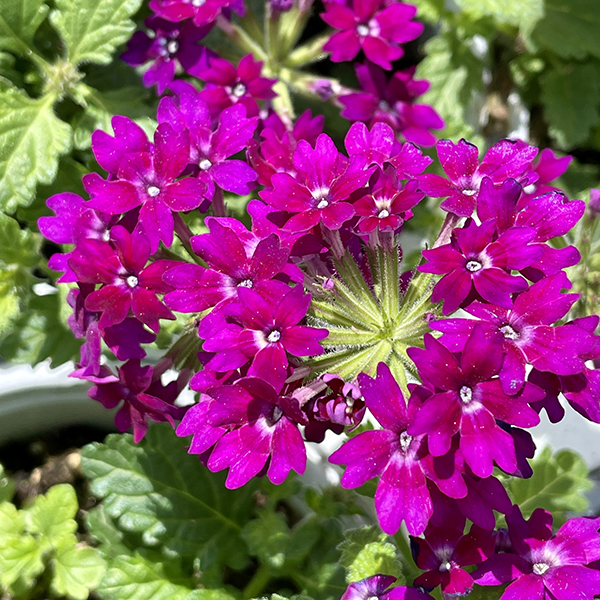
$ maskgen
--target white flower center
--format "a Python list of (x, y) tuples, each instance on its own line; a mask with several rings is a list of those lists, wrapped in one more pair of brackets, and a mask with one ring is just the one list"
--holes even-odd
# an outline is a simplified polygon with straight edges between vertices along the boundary
[(154, 197), (158, 196), (160, 193), (160, 188), (159, 188), (156, 186), (152, 185), (147, 188), (147, 192), (149, 196)]
[(439, 571), (441, 572), (445, 572), (450, 570), (451, 568), (451, 563), (447, 561), (444, 562), (439, 565)]
[(383, 209), (379, 212), (378, 217), (379, 219), (387, 218), (390, 214), (388, 210), (387, 209)]
[(232, 93), (235, 97), (239, 98), (245, 95), (247, 91), (246, 85), (240, 82), (236, 84), (232, 91)]
[(277, 330), (272, 330), (267, 337), (267, 341), (271, 343), (275, 343), (279, 341), (281, 337), (281, 332)]
[(253, 287), (253, 283), (252, 280), (248, 279), (245, 279), (238, 284), (238, 287), (251, 288)]
[(535, 563), (533, 566), (533, 572), (537, 575), (543, 575), (550, 567), (551, 566), (546, 563)]
[(328, 206), (329, 204), (329, 202), (327, 200), (323, 199), (317, 204), (317, 208), (319, 209), (322, 209)]
[(135, 275), (131, 275), (127, 277), (126, 281), (127, 285), (131, 288), (135, 288), (138, 284), (138, 279)]
[(345, 412), (347, 415), (351, 415), (353, 411), (354, 405), (355, 400), (351, 397), (347, 397), (345, 401), (346, 405)]
[(532, 194), (534, 193), (536, 189), (536, 185), (535, 184), (531, 184), (524, 187), (523, 190), (526, 194)]
[(411, 443), (413, 438), (405, 431), (403, 431), (400, 435), (400, 445), (403, 452), (407, 451)]
[(500, 328), (500, 332), (503, 334), (505, 338), (514, 340), (519, 338), (519, 335), (510, 325), (506, 325)]
[(199, 163), (199, 168), (204, 171), (209, 169), (212, 165), (211, 161), (209, 159), (205, 158), (206, 159), (202, 159)]
[(469, 260), (466, 265), (466, 269), (471, 272), (475, 272), (481, 269), (482, 268), (482, 264), (478, 261), (474, 260)]
[(186, 0), (186, 2), (188, 2), (192, 4), (192, 6), (199, 8), (205, 4), (206, 0)]
[(472, 390), (470, 387), (466, 386), (462, 386), (459, 392), (459, 393), (461, 400), (464, 404), (468, 404), (472, 399)]
[(466, 196), (472, 196), (476, 194), (477, 193), (476, 190), (468, 189), (464, 189), (466, 190), (462, 190), (462, 194)]
[(369, 34), (369, 30), (368, 26), (363, 24), (359, 24), (356, 29), (357, 32), (359, 36), (366, 36)]
[(177, 52), (179, 48), (179, 43), (175, 40), (171, 40), (167, 45), (167, 49), (170, 54), (173, 54)]

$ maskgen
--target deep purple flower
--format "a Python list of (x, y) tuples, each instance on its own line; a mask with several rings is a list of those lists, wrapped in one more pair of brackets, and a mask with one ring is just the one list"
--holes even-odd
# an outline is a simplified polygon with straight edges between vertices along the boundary
[(538, 176), (532, 169), (531, 164), (539, 149), (511, 140), (501, 140), (489, 149), (480, 164), (478, 158), (478, 148), (462, 138), (458, 144), (445, 140), (440, 140), (437, 144), (438, 157), (449, 180), (435, 174), (425, 174), (420, 177), (421, 186), (424, 192), (433, 197), (447, 197), (440, 205), (442, 209), (460, 216), (470, 216), (475, 208), (482, 178), (488, 176), (495, 185), (500, 185), (508, 178), (514, 179), (523, 186), (534, 184)]
[(403, 135), (406, 140), (422, 145), (434, 145), (437, 138), (428, 130), (444, 128), (444, 122), (435, 110), (429, 105), (414, 103), (415, 99), (426, 92), (429, 87), (429, 81), (413, 79), (414, 68), (396, 71), (388, 81), (386, 73), (373, 64), (368, 62), (364, 65), (356, 65), (355, 69), (362, 92), (346, 94), (338, 98), (341, 104), (345, 107), (341, 115), (352, 121), (362, 121), (370, 127), (377, 122), (384, 122), (391, 126), (394, 131)]
[(410, 435), (427, 435), (430, 452), (435, 456), (441, 456), (449, 452), (453, 435), (460, 431), (460, 448), (466, 462), (477, 476), (485, 478), (492, 474), (494, 463), (507, 472), (512, 474), (517, 468), (515, 445), (512, 436), (497, 425), (496, 419), (521, 427), (530, 427), (539, 423), (539, 416), (527, 403), (542, 398), (544, 393), (532, 384), (527, 384), (519, 395), (509, 396), (504, 393), (499, 380), (495, 378), (502, 364), (502, 335), (486, 335), (482, 326), (475, 326), (459, 359), (428, 333), (425, 337), (425, 349), (410, 348), (407, 353), (415, 363), (424, 386), (433, 392), (416, 414), (409, 428)]
[(407, 404), (397, 383), (384, 363), (378, 363), (376, 380), (363, 374), (359, 374), (359, 383), (366, 405), (383, 429), (363, 432), (351, 439), (330, 456), (332, 464), (348, 464), (347, 468), (341, 480), (342, 487), (357, 488), (373, 477), (381, 475), (375, 496), (375, 506), (382, 530), (391, 535), (396, 533), (402, 521), (406, 521), (408, 531), (413, 535), (419, 535), (424, 531), (433, 509), (427, 482), (428, 478), (444, 488), (444, 492), (459, 497), (466, 495), (466, 488), (460, 473), (454, 469), (454, 457), (450, 454), (443, 458), (434, 459), (429, 453), (424, 435), (411, 435), (407, 432), (421, 404), (418, 394), (413, 394)]
[(472, 575), (479, 585), (500, 585), (511, 582), (501, 596), (501, 600), (571, 600), (575, 598), (582, 600), (592, 600), (600, 591), (600, 571), (585, 566), (600, 558), (600, 520), (582, 517), (568, 520), (553, 537), (551, 528), (552, 517), (549, 512), (539, 509), (534, 512), (528, 521), (524, 520), (517, 505), (506, 518), (511, 542), (511, 552), (497, 554), (480, 565)]
[(161, 95), (174, 78), (178, 64), (187, 72), (197, 76), (200, 72), (208, 67), (207, 49), (197, 44), (199, 40), (206, 36), (210, 30), (212, 26), (197, 27), (190, 21), (183, 23), (175, 23), (156, 17), (151, 17), (145, 21), (145, 26), (152, 31), (152, 35), (141, 31), (136, 32), (127, 44), (127, 50), (121, 55), (121, 59), (132, 66), (140, 66), (152, 60), (152, 63), (142, 76), (142, 81), (146, 87), (157, 86), (157, 94)]
[(416, 39), (423, 32), (423, 25), (412, 20), (416, 13), (416, 7), (398, 2), (391, 2), (386, 5), (379, 0), (354, 0), (350, 6), (333, 1), (325, 2), (326, 12), (321, 14), (321, 18), (331, 26), (342, 31), (333, 35), (323, 48), (327, 52), (332, 52), (331, 61), (336, 62), (352, 61), (362, 48), (369, 60), (385, 69), (392, 69), (391, 62), (402, 57), (405, 52), (397, 45)]
[(434, 303), (444, 300), (443, 314), (453, 313), (468, 297), (473, 287), (485, 301), (508, 309), (512, 307), (511, 294), (527, 290), (529, 286), (523, 277), (510, 275), (510, 270), (520, 270), (529, 266), (541, 256), (542, 250), (536, 245), (528, 244), (535, 238), (536, 230), (529, 227), (515, 227), (506, 231), (494, 241), (495, 221), (487, 221), (478, 226), (472, 221), (466, 228), (453, 230), (451, 243), (429, 250), (423, 251), (423, 255), (429, 262), (418, 267), (419, 271), (445, 275), (435, 286), (431, 298)]
[(243, 57), (239, 62), (237, 69), (228, 61), (220, 58), (209, 58), (210, 67), (195, 73), (200, 78), (208, 83), (200, 93), (200, 97), (208, 104), (212, 115), (218, 116), (225, 109), (238, 103), (245, 106), (249, 117), (257, 117), (259, 110), (257, 100), (268, 100), (278, 96), (271, 88), (277, 80), (261, 77), (263, 63), (259, 61), (254, 61), (252, 53)]
[(440, 586), (444, 600), (468, 595), (472, 591), (474, 584), (473, 578), (463, 567), (479, 564), (494, 554), (495, 545), (494, 535), (491, 530), (485, 530), (473, 525), (468, 534), (463, 534), (463, 527), (459, 528), (451, 527), (447, 524), (443, 527), (436, 527), (429, 524), (424, 533), (424, 538), (411, 537), (411, 544), (417, 567), (426, 572), (415, 578), (415, 584), (430, 589)]
[(295, 178), (287, 173), (276, 173), (271, 178), (273, 189), (260, 192), (260, 196), (270, 205), (277, 209), (289, 211), (293, 215), (286, 223), (283, 229), (296, 232), (307, 231), (321, 222), (330, 230), (337, 230), (354, 215), (354, 207), (348, 202), (350, 194), (366, 184), (375, 167), (365, 169), (366, 159), (362, 156), (353, 156), (349, 162), (339, 152), (329, 136), (322, 134), (318, 137), (314, 150), (305, 140), (299, 140), (293, 159), (297, 174)]
[(133, 428), (133, 440), (137, 443), (144, 437), (148, 427), (147, 418), (156, 422), (167, 421), (174, 427), (174, 420), (180, 419), (186, 410), (173, 405), (177, 395), (177, 383), (173, 382), (164, 388), (159, 381), (153, 382), (153, 369), (150, 365), (142, 367), (138, 359), (128, 361), (118, 369), (119, 380), (99, 383), (91, 388), (87, 393), (91, 398), (98, 401), (106, 408), (111, 409), (115, 407), (123, 400), (123, 405), (115, 415), (115, 424), (118, 430), (123, 432)]
[(215, 401), (208, 414), (207, 421), (212, 427), (231, 426), (232, 430), (218, 440), (206, 465), (214, 472), (229, 468), (226, 485), (230, 490), (241, 486), (265, 469), (269, 480), (276, 485), (282, 483), (292, 469), (300, 474), (304, 472), (306, 464), (306, 449), (297, 425), (307, 422), (297, 400), (287, 396), (280, 396), (270, 384), (257, 378), (248, 377), (238, 380), (235, 384), (211, 389), (209, 394)]
[(88, 203), (89, 207), (111, 214), (125, 213), (141, 205), (139, 219), (149, 241), (151, 254), (158, 250), (160, 240), (168, 246), (172, 245), (174, 226), (172, 212), (192, 210), (200, 205), (206, 186), (201, 180), (189, 177), (175, 181), (189, 164), (189, 135), (186, 129), (175, 130), (167, 123), (160, 123), (155, 134), (155, 153), (143, 152), (127, 154), (119, 164), (117, 180), (104, 180), (96, 173), (91, 173), (82, 178), (85, 188), (92, 198)]
[(394, 576), (384, 575), (375, 575), (350, 584), (342, 596), (340, 600), (433, 600), (432, 596), (421, 590), (413, 587), (399, 586), (389, 588), (396, 579)]
[(153, 331), (158, 332), (160, 319), (174, 320), (175, 316), (157, 297), (156, 293), (165, 293), (173, 288), (162, 281), (162, 274), (174, 265), (172, 261), (157, 261), (147, 265), (150, 252), (149, 242), (143, 232), (137, 230), (131, 235), (123, 226), (117, 225), (111, 229), (111, 236), (115, 249), (107, 242), (93, 239), (82, 240), (68, 262), (80, 281), (87, 283), (103, 283), (102, 287), (88, 295), (84, 303), (88, 310), (102, 313), (99, 322), (100, 329), (122, 323), (131, 310), (138, 320), (148, 325)]

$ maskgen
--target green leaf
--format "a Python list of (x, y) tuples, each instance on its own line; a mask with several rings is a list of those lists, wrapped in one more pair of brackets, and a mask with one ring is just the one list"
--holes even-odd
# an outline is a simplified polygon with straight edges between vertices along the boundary
[(128, 40), (135, 28), (135, 24), (129, 18), (138, 11), (141, 5), (141, 0), (56, 0), (56, 9), (51, 12), (50, 19), (52, 24), (60, 34), (66, 44), (68, 57), (73, 64), (78, 64), (82, 62), (92, 62), (102, 64), (108, 64), (111, 60), (116, 47)]
[(420, 102), (432, 105), (439, 113), (445, 121), (446, 127), (440, 136), (455, 139), (461, 137), (472, 139), (474, 128), (466, 122), (466, 112), (471, 102), (473, 91), (481, 88), (483, 66), (473, 55), (467, 45), (454, 37), (452, 33), (442, 35), (438, 35), (427, 42), (425, 46), (425, 59), (418, 64), (415, 78), (429, 80), (432, 87), (420, 98)]
[(247, 523), (242, 532), (242, 536), (248, 545), (251, 554), (258, 556), (262, 562), (275, 569), (283, 567), (286, 557), (286, 551), (289, 540), (289, 529), (282, 515), (268, 510), (261, 512), (258, 518)]
[(91, 536), (100, 544), (100, 551), (107, 557), (113, 558), (119, 555), (128, 555), (132, 553), (124, 541), (124, 533), (118, 529), (111, 518), (107, 515), (103, 503), (88, 512), (86, 519), (86, 524)]
[(18, 581), (24, 586), (30, 586), (36, 576), (44, 570), (44, 564), (42, 559), (44, 551), (37, 539), (30, 535), (21, 535), (9, 534), (0, 536), (0, 584), (6, 587), (10, 587)]
[(397, 548), (388, 541), (389, 537), (376, 526), (367, 526), (346, 532), (345, 539), (338, 547), (341, 553), (340, 563), (347, 569), (346, 580), (348, 584), (378, 574), (393, 575), (402, 579), (402, 569), (397, 557)]
[(590, 135), (591, 130), (600, 120), (600, 68), (595, 64), (566, 65), (561, 69), (556, 68), (548, 71), (540, 79), (542, 92), (541, 99), (544, 106), (544, 115), (550, 127), (550, 133), (563, 148), (569, 148), (585, 142)]
[(539, 46), (563, 57), (581, 59), (589, 55), (600, 57), (600, 12), (597, 0), (545, 0), (545, 16), (537, 24), (532, 34), (533, 39)]
[(526, 35), (530, 33), (535, 25), (544, 15), (544, 0), (456, 0), (457, 5), (464, 11), (475, 18), (492, 17), (499, 24), (507, 24), (519, 27), (521, 31)]
[(531, 478), (527, 479), (511, 478), (508, 484), (508, 491), (514, 504), (518, 504), (523, 514), (526, 518), (537, 508), (543, 508), (553, 513), (554, 519), (554, 527), (558, 526), (566, 520), (566, 511), (582, 512), (586, 510), (589, 505), (584, 493), (593, 487), (593, 483), (588, 478), (588, 470), (582, 458), (574, 452), (569, 450), (562, 450), (552, 454), (550, 447), (545, 447), (532, 462), (533, 474)]
[(51, 584), (51, 589), (58, 597), (65, 596), (74, 600), (87, 600), (90, 590), (95, 588), (100, 582), (106, 569), (106, 564), (97, 549), (86, 547), (72, 547), (70, 548), (60, 548), (53, 560), (53, 576)]
[(186, 453), (187, 440), (177, 437), (169, 424), (153, 425), (141, 444), (135, 445), (130, 435), (109, 435), (104, 444), (93, 443), (82, 450), (82, 465), (84, 472), (91, 480), (92, 493), (103, 500), (106, 513), (125, 531), (139, 533), (147, 546), (158, 547), (170, 555), (177, 554), (191, 558), (202, 557), (204, 568), (208, 568), (208, 562), (219, 560), (235, 568), (242, 567), (247, 559), (247, 547), (240, 535), (243, 524), (247, 521), (254, 504), (252, 495), (255, 485), (249, 484), (238, 490), (227, 490), (224, 485), (225, 477), (223, 473), (213, 474), (198, 461), (197, 457)]
[[(14, 496), (15, 486), (13, 480), (6, 474), (2, 465), (0, 463), (0, 503), (6, 502), (10, 502)], [(1, 531), (1, 525), (0, 528)]]
[(9, 0), (2, 3), (0, 14), (0, 48), (6, 49), (18, 54), (27, 54), (27, 50), (33, 48), (33, 37), (38, 28), (45, 18), (49, 8), (43, 0)]
[(0, 84), (0, 210), (11, 213), (20, 205), (29, 205), (33, 199), (37, 183), (50, 183), (56, 175), (59, 156), (67, 152), (71, 145), (71, 128), (55, 116), (52, 107), (56, 99), (52, 93), (33, 100), (15, 88)]
[(35, 267), (39, 262), (39, 258), (37, 252), (37, 247), (33, 236), (30, 231), (21, 229), (16, 220), (4, 214), (0, 213), (0, 265), (19, 265), (31, 268)]
[(23, 513), (16, 508), (11, 502), (2, 502), (0, 505), (0, 540), (4, 535), (13, 534), (18, 534), (23, 531), (25, 522)]
[(134, 556), (119, 556), (111, 563), (97, 590), (103, 600), (183, 600), (193, 591), (188, 587), (171, 582), (165, 574), (164, 564), (157, 562), (152, 562), (139, 555)]
[(60, 284), (61, 294), (41, 296), (31, 295), (27, 303), (14, 323), (13, 330), (0, 340), (0, 354), (3, 358), (20, 362), (27, 362), (34, 365), (50, 357), (53, 368), (76, 357), (81, 341), (75, 338), (61, 316), (63, 309), (67, 307), (65, 298), (68, 287)]
[(56, 548), (65, 541), (71, 539), (77, 528), (74, 518), (79, 506), (74, 488), (68, 484), (60, 484), (52, 487), (45, 495), (37, 496), (35, 502), (26, 512), (26, 519), (27, 529), (32, 533), (39, 533), (46, 537)]

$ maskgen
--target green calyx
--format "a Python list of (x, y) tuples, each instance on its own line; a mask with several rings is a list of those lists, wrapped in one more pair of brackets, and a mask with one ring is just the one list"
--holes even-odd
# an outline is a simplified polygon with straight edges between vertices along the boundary
[[(374, 376), (378, 362), (386, 362), (401, 387), (406, 391), (408, 380), (416, 380), (416, 370), (406, 351), (411, 346), (423, 347), (423, 335), (430, 330), (428, 324), (431, 317), (439, 314), (440, 308), (431, 303), (430, 299), (434, 276), (417, 272), (407, 285), (401, 285), (399, 269), (398, 249), (394, 247), (390, 252), (379, 248), (368, 251), (369, 268), (373, 283), (369, 285), (354, 259), (348, 254), (335, 263), (338, 275), (334, 280), (333, 288), (319, 297), (313, 296), (310, 312), (312, 325), (329, 329), (329, 336), (321, 342), (326, 351), (323, 355), (312, 358), (308, 363), (317, 373), (336, 373), (344, 379), (352, 381), (361, 372)], [(401, 292), (403, 286), (407, 291)]]

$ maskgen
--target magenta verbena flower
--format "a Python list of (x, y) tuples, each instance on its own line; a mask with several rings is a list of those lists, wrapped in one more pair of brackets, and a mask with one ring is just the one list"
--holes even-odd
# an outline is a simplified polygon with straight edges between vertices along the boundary
[(521, 270), (529, 266), (541, 257), (542, 251), (539, 246), (530, 244), (536, 236), (536, 229), (529, 227), (514, 227), (495, 238), (495, 221), (487, 221), (478, 226), (472, 220), (465, 228), (453, 230), (451, 243), (429, 250), (423, 251), (423, 255), (429, 262), (418, 267), (419, 271), (445, 275), (435, 286), (431, 298), (434, 303), (444, 300), (443, 313), (448, 314), (457, 310), (474, 289), (480, 297), (491, 303), (508, 309), (512, 307), (511, 294), (527, 290), (529, 286), (524, 277), (511, 275), (510, 270)]
[(492, 474), (494, 463), (507, 472), (512, 474), (517, 468), (515, 444), (512, 436), (496, 424), (497, 419), (519, 427), (530, 427), (539, 423), (538, 413), (528, 406), (528, 402), (541, 399), (544, 395), (540, 389), (528, 382), (520, 394), (509, 396), (504, 393), (499, 379), (495, 378), (499, 372), (503, 361), (502, 335), (487, 335), (482, 326), (475, 326), (459, 359), (430, 335), (425, 335), (425, 349), (411, 348), (407, 352), (415, 363), (424, 386), (433, 392), (414, 417), (408, 431), (412, 435), (427, 435), (430, 452), (435, 456), (442, 456), (450, 450), (453, 436), (460, 431), (460, 448), (465, 460), (475, 475), (486, 478)]
[(297, 400), (290, 396), (282, 396), (268, 383), (257, 378), (245, 377), (228, 386), (219, 386), (208, 391), (213, 401), (205, 419), (213, 427), (228, 427), (232, 429), (218, 439), (207, 462), (208, 468), (214, 472), (229, 468), (226, 485), (230, 490), (241, 486), (264, 470), (272, 483), (281, 484), (292, 469), (300, 474), (304, 472), (306, 464), (306, 449), (297, 424), (306, 424), (307, 420)]
[(502, 140), (491, 147), (479, 164), (477, 147), (462, 138), (457, 145), (447, 139), (437, 142), (437, 151), (440, 162), (449, 179), (433, 174), (425, 174), (420, 177), (422, 190), (429, 196), (447, 198), (440, 205), (442, 209), (460, 216), (470, 217), (476, 206), (482, 179), (487, 175), (495, 185), (501, 185), (508, 178), (514, 179), (524, 187), (536, 183), (538, 176), (533, 170), (532, 163), (539, 149), (511, 140)]
[(139, 222), (142, 226), (150, 243), (150, 253), (156, 252), (161, 241), (168, 246), (172, 246), (174, 229), (173, 212), (192, 210), (200, 205), (206, 189), (205, 183), (198, 179), (190, 177), (177, 180), (189, 163), (189, 134), (187, 130), (176, 130), (167, 123), (160, 123), (155, 134), (155, 149), (153, 153), (143, 152), (127, 154), (119, 164), (118, 179), (104, 180), (96, 173), (91, 173), (83, 177), (84, 186), (91, 197), (87, 206), (111, 214), (123, 214), (140, 206)]
[(375, 168), (366, 168), (366, 160), (363, 156), (355, 155), (348, 161), (337, 149), (329, 136), (322, 134), (318, 137), (314, 150), (304, 139), (299, 141), (293, 156), (293, 161), (296, 171), (295, 178), (287, 173), (276, 173), (271, 178), (273, 189), (260, 192), (260, 196), (273, 208), (289, 212), (292, 216), (284, 225), (285, 230), (296, 232), (306, 231), (322, 222), (325, 227), (331, 230), (339, 230), (356, 212), (349, 201), (351, 193), (364, 186)]
[(256, 173), (245, 161), (229, 158), (245, 148), (253, 134), (258, 122), (257, 117), (247, 118), (245, 105), (239, 104), (227, 108), (220, 114), (217, 128), (213, 132), (213, 123), (208, 106), (200, 96), (199, 92), (184, 92), (176, 98), (164, 98), (159, 105), (157, 118), (160, 124), (170, 123), (175, 131), (189, 131), (190, 149), (186, 163), (193, 165), (198, 181), (203, 182), (207, 189), (203, 194), (209, 202), (213, 200), (217, 187), (238, 194), (246, 194), (250, 192), (249, 184), (256, 180)]
[(479, 565), (473, 576), (478, 584), (484, 586), (510, 583), (500, 598), (504, 600), (521, 600), (525, 598), (533, 600), (570, 600), (574, 599), (591, 600), (600, 592), (600, 571), (586, 566), (600, 558), (600, 520), (582, 517), (569, 520), (552, 536), (552, 515), (545, 510), (536, 509), (528, 521), (524, 520), (518, 506), (514, 506), (512, 512), (506, 516), (511, 544), (511, 551), (497, 554)]
[[(380, 524), (384, 532), (393, 534), (397, 532), (403, 519), (411, 535), (419, 535), (424, 531), (433, 511), (432, 503), (427, 483), (428, 479), (443, 488), (445, 493), (457, 497), (464, 497), (467, 491), (460, 473), (455, 469), (453, 453), (436, 459), (428, 451), (425, 435), (410, 435), (408, 431), (421, 405), (418, 394), (412, 394), (407, 404), (397, 383), (384, 363), (378, 363), (376, 380), (360, 373), (359, 382), (367, 407), (383, 428), (378, 430), (362, 432), (347, 442), (329, 457), (331, 463), (348, 465), (341, 481), (342, 487), (353, 488), (363, 485), (367, 480), (380, 476), (375, 497), (375, 506)], [(366, 455), (370, 457), (368, 461), (363, 460)]]
[(354, 59), (361, 49), (369, 60), (385, 69), (392, 69), (391, 62), (402, 57), (405, 52), (397, 45), (416, 39), (423, 32), (423, 25), (412, 20), (416, 13), (416, 7), (399, 2), (384, 3), (380, 0), (351, 0), (348, 4), (331, 1), (325, 3), (326, 12), (321, 14), (321, 18), (331, 26), (342, 31), (333, 35), (323, 48), (327, 52), (332, 52), (331, 60), (336, 63)]
[(94, 284), (101, 283), (102, 287), (88, 295), (84, 303), (88, 310), (100, 313), (99, 327), (103, 329), (123, 322), (131, 311), (138, 320), (148, 325), (154, 332), (158, 332), (160, 319), (175, 320), (175, 315), (158, 299), (157, 294), (162, 294), (172, 289), (170, 285), (163, 283), (162, 276), (165, 271), (173, 266), (174, 262), (163, 260), (147, 264), (150, 253), (150, 245), (144, 233), (137, 229), (132, 235), (123, 226), (117, 225), (111, 229), (112, 245), (105, 241), (94, 239), (86, 239), (81, 241), (73, 252), (69, 264), (81, 282)]
[(263, 62), (253, 60), (252, 53), (241, 58), (237, 68), (226, 60), (219, 58), (209, 58), (209, 67), (195, 73), (198, 77), (208, 83), (199, 95), (208, 105), (212, 115), (219, 115), (224, 109), (239, 103), (245, 106), (249, 117), (257, 116), (259, 112), (259, 106), (256, 100), (270, 100), (278, 95), (271, 89), (277, 80), (261, 77)]
[(355, 67), (358, 80), (362, 90), (361, 92), (345, 94), (339, 97), (340, 103), (345, 107), (340, 115), (352, 121), (364, 122), (370, 127), (377, 122), (387, 123), (396, 133), (400, 134), (407, 140), (414, 143), (427, 146), (435, 144), (436, 138), (430, 130), (443, 129), (444, 121), (430, 105), (415, 103), (416, 98), (425, 93), (429, 87), (429, 82), (422, 80), (413, 80), (414, 68), (396, 71), (389, 80), (383, 70), (368, 61), (363, 65), (357, 64)]
[(503, 389), (508, 393), (515, 393), (521, 388), (525, 379), (525, 370), (528, 363), (539, 370), (562, 375), (574, 375), (583, 372), (585, 354), (596, 348), (598, 337), (591, 332), (574, 324), (554, 325), (556, 321), (563, 318), (577, 299), (577, 294), (561, 294), (561, 289), (570, 288), (571, 284), (563, 272), (536, 282), (524, 293), (518, 295), (511, 310), (500, 307), (474, 302), (465, 309), (480, 321), (465, 319), (449, 319), (432, 322), (431, 327), (445, 333), (441, 341), (453, 351), (462, 349), (471, 331), (476, 324), (490, 332), (501, 332), (503, 339), (505, 357), (500, 374)]
[(150, 0), (149, 7), (160, 17), (168, 21), (177, 22), (183, 21), (190, 18), (196, 26), (199, 27), (213, 23), (220, 14), (229, 7), (242, 16), (244, 9), (243, 0)]

